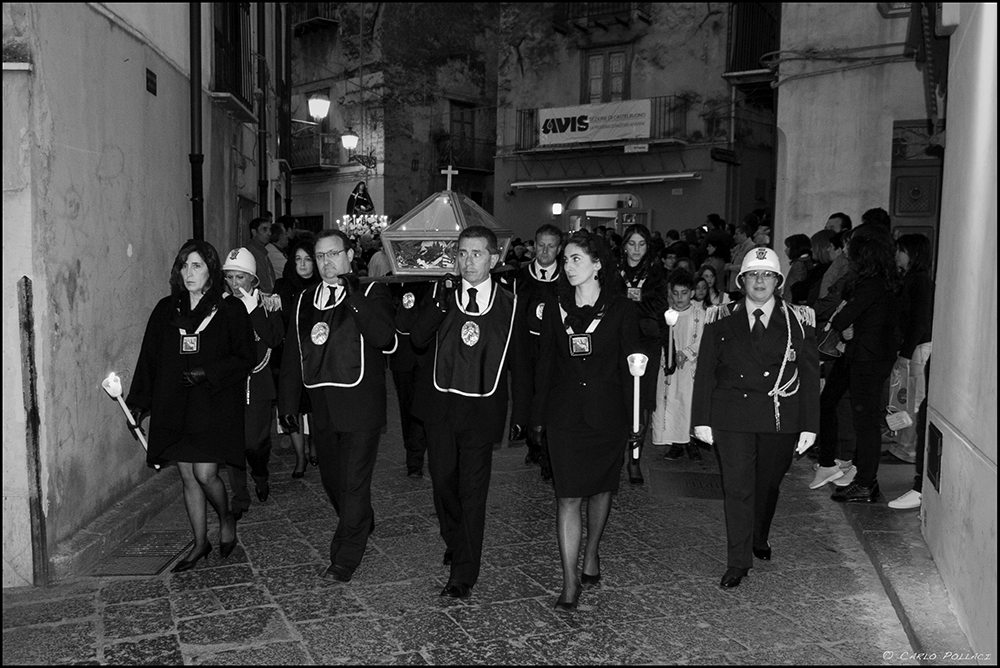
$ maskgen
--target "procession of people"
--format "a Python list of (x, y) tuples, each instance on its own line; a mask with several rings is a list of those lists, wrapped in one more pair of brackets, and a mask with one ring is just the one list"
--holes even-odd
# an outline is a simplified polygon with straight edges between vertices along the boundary
[[(370, 485), (387, 416), (387, 371), (392, 371), (406, 452), (406, 476), (422, 478), (426, 459), (448, 575), (440, 596), (468, 598), (480, 578), (493, 451), (510, 419), (509, 442), (527, 441), (526, 465), (541, 465), (541, 485), (552, 485), (562, 586), (554, 608), (573, 612), (586, 588), (601, 584), (600, 546), (623, 474), (631, 485), (646, 484), (639, 464), (646, 444), (666, 447), (662, 458), (701, 460), (701, 451), (715, 452), (724, 494), (727, 568), (718, 585), (735, 589), (758, 560), (772, 559), (771, 533), (782, 480), (797, 453), (818, 453), (813, 490), (834, 482), (836, 502), (873, 502), (879, 498), (880, 393), (894, 365), (923, 400), (930, 337), (929, 306), (933, 292), (924, 243), (906, 236), (895, 246), (879, 210), (852, 231), (847, 214), (835, 214), (844, 229), (786, 238), (787, 273), (770, 244), (770, 227), (748, 217), (736, 228), (711, 215), (709, 235), (655, 235), (643, 224), (630, 224), (622, 235), (582, 229), (567, 233), (548, 223), (537, 228), (529, 260), (508, 262), (494, 230), (479, 224), (462, 228), (455, 239), (455, 266), (446, 274), (393, 282), (357, 276), (362, 249), (342, 230), (296, 231), (291, 217), (283, 217), (270, 246), (288, 258), (279, 272), (263, 251), (269, 220), (253, 219), (249, 244), (220, 257), (208, 242), (188, 240), (178, 252), (170, 278), (171, 295), (158, 302), (149, 319), (127, 404), (136, 423), (148, 415), (149, 465), (178, 464), (195, 544), (173, 571), (189, 570), (212, 551), (207, 528), (207, 505), (218, 515), (220, 552), (226, 558), (236, 544), (237, 521), (252, 510), (246, 475), (249, 471), (259, 503), (269, 500), (271, 429), (290, 436), (296, 455), (293, 479), (315, 466), (338, 520), (322, 577), (348, 584), (362, 561), (376, 524)], [(841, 397), (849, 388), (857, 445), (851, 454), (841, 453)], [(899, 435), (901, 452), (924, 445), (912, 427)], [(919, 488), (894, 504), (893, 508), (919, 507)], [(846, 258), (834, 284), (826, 285), (842, 250)], [(351, 207), (364, 209), (367, 191), (358, 188)], [(896, 312), (908, 313), (899, 337)], [(219, 472), (227, 467), (232, 499)]]

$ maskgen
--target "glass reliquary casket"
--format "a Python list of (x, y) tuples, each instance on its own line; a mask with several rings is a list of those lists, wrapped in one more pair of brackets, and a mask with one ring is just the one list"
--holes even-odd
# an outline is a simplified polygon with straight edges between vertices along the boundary
[(497, 235), (500, 252), (500, 263), (505, 258), (513, 233), (502, 225), (480, 206), (463, 194), (445, 189), (429, 197), (381, 232), (381, 237), (384, 249), (391, 261), (393, 274), (398, 276), (413, 275), (441, 275), (457, 272), (455, 265), (458, 235), (461, 230), (472, 226), (481, 225), (491, 229)]

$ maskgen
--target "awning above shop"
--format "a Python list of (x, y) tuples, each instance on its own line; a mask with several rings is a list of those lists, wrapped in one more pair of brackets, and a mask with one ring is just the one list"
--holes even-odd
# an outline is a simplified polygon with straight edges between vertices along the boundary
[(648, 175), (625, 175), (613, 177), (585, 178), (548, 180), (516, 181), (511, 183), (511, 188), (550, 188), (603, 185), (616, 185), (654, 183), (688, 180), (701, 180), (702, 176), (697, 172), (686, 172), (682, 173), (668, 173)]

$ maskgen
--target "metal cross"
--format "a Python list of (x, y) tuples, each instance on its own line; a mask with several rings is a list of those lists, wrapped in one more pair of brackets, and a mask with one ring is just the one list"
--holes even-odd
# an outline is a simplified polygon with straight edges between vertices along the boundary
[(446, 190), (451, 191), (452, 189), (452, 176), (460, 173), (450, 165), (448, 165), (447, 169), (440, 170), (440, 174), (447, 175), (447, 183)]

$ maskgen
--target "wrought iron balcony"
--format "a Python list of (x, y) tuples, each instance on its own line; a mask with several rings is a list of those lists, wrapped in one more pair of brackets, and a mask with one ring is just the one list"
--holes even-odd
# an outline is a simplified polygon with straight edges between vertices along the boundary
[[(651, 98), (650, 140), (678, 139), (687, 140), (687, 115), (690, 104), (686, 98), (671, 95)], [(516, 141), (516, 150), (523, 151), (539, 148), (539, 134), (538, 109), (517, 110)], [(560, 149), (572, 149), (575, 145), (560, 145)], [(579, 144), (575, 147), (587, 147), (591, 144)]]
[(340, 167), (342, 157), (339, 135), (311, 132), (292, 137), (290, 165), (293, 170), (305, 170)]
[(553, 16), (553, 24), (557, 30), (565, 31), (571, 26), (585, 31), (592, 27), (607, 29), (611, 24), (616, 23), (627, 27), (637, 19), (650, 23), (651, 2), (627, 2), (625, 3), (556, 3)]
[(779, 36), (780, 20), (780, 3), (747, 3), (730, 3), (729, 30), (728, 35), (727, 74), (756, 72), (767, 69), (760, 60), (764, 54), (778, 50), (780, 46)]
[(214, 47), (215, 59), (213, 98), (232, 112), (239, 119), (246, 122), (253, 122), (254, 59), (252, 55), (252, 22), (249, 3), (214, 3)]

